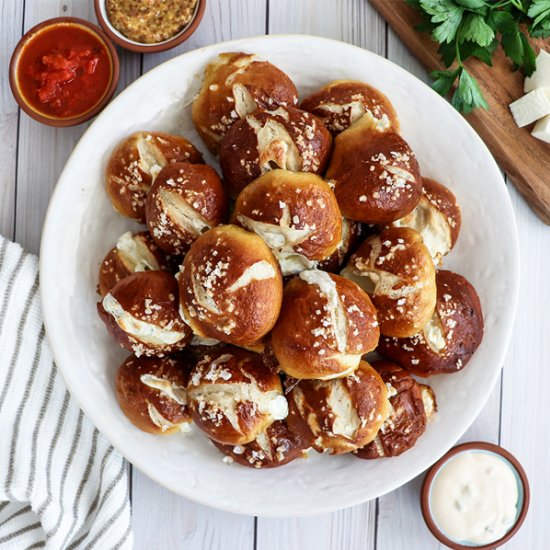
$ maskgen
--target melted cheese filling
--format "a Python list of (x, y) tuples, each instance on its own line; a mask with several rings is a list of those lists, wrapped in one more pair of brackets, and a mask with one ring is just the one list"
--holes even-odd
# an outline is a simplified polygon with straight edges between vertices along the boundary
[(159, 326), (155, 324), (137, 319), (125, 310), (109, 292), (103, 299), (102, 304), (105, 311), (113, 317), (120, 328), (130, 336), (143, 343), (156, 346), (172, 345), (177, 343), (185, 337), (185, 333), (178, 331), (173, 331)]
[(275, 277), (276, 273), (275, 269), (267, 260), (262, 260), (253, 264), (247, 268), (245, 270), (241, 275), (227, 290), (230, 292), (234, 292), (247, 286), (254, 281), (267, 280)]
[(150, 175), (154, 181), (160, 171), (166, 164), (166, 159), (160, 151), (151, 141), (150, 136), (144, 138), (142, 137), (137, 140), (136, 145), (139, 156), (139, 166), (142, 171)]
[(403, 218), (395, 221), (392, 225), (396, 227), (409, 227), (414, 229), (420, 233), (426, 246), (434, 260), (438, 263), (441, 257), (447, 254), (451, 248), (451, 234), (450, 227), (443, 213), (429, 203), (428, 199), (422, 198), (416, 208), (409, 214)]
[(233, 96), (235, 103), (235, 110), (240, 119), (244, 119), (248, 115), (256, 110), (258, 107), (247, 88), (241, 84), (234, 84), (232, 88)]
[(183, 229), (187, 232), (197, 236), (205, 232), (212, 227), (210, 223), (182, 198), (176, 193), (171, 192), (166, 189), (161, 189), (158, 194), (158, 198), (165, 213), (173, 222), (177, 226)]
[(349, 439), (353, 439), (361, 424), (360, 420), (354, 405), (348, 392), (341, 381), (339, 380), (331, 384), (331, 388), (327, 396), (327, 404), (330, 408), (334, 416), (332, 430), (334, 434), (343, 436)]
[(327, 301), (327, 308), (330, 321), (329, 326), (333, 333), (337, 345), (337, 349), (340, 353), (344, 353), (347, 349), (348, 333), (348, 322), (345, 308), (338, 294), (336, 284), (329, 274), (323, 271), (316, 270), (302, 271), (298, 277), (308, 284), (317, 286), (321, 294), (324, 295)]
[(140, 236), (133, 236), (132, 232), (125, 232), (118, 240), (116, 246), (120, 258), (128, 270), (133, 273), (151, 270), (159, 270), (160, 266), (156, 258)]
[(433, 315), (423, 329), (424, 338), (431, 349), (437, 353), (444, 349), (446, 345), (446, 340), (442, 324), (437, 311), (434, 311)]
[(182, 432), (187, 432), (191, 430), (190, 423), (186, 422), (175, 424), (171, 422), (163, 416), (153, 404), (149, 403), (147, 405), (148, 409), (148, 413), (150, 418), (152, 422), (164, 432), (169, 429), (176, 428), (176, 427)]
[[(340, 116), (346, 115), (348, 117), (350, 126), (359, 120), (364, 116), (368, 116), (376, 130), (382, 131), (388, 129), (391, 125), (390, 119), (385, 113), (379, 118), (375, 117), (371, 110), (365, 108), (363, 100), (354, 100), (343, 104), (335, 103), (325, 103), (319, 106), (318, 108), (323, 111)], [(340, 124), (336, 124), (337, 128), (342, 130), (346, 128)]]
[[(259, 157), (260, 169), (264, 172), (271, 170), (274, 166), (282, 169), (296, 172), (301, 171), (303, 163), (297, 147), (293, 139), (285, 127), (280, 123), (272, 119), (267, 120), (262, 125), (253, 115), (246, 118), (249, 125), (255, 132), (257, 139), (257, 149)], [(279, 114), (282, 110), (288, 118), (288, 114), (283, 109), (278, 109), (272, 114)]]
[(232, 384), (211, 384), (203, 386), (198, 389), (192, 388), (188, 391), (199, 405), (205, 402), (207, 408), (211, 408), (222, 413), (236, 431), (241, 431), (237, 406), (241, 403), (249, 402), (255, 404), (259, 413), (270, 416), (273, 421), (286, 419), (288, 412), (288, 403), (284, 395), (275, 390), (264, 392), (255, 384), (239, 383)]
[(162, 394), (172, 400), (181, 405), (186, 405), (187, 401), (186, 388), (171, 382), (168, 380), (149, 374), (143, 374), (140, 378), (141, 382), (147, 386), (157, 390)]
[(317, 262), (310, 260), (305, 256), (295, 251), (294, 247), (298, 245), (307, 239), (313, 234), (314, 230), (310, 228), (299, 229), (292, 227), (291, 215), (289, 207), (286, 203), (282, 203), (282, 213), (278, 224), (263, 222), (254, 220), (242, 215), (237, 216), (239, 223), (244, 227), (260, 236), (267, 244), (278, 261), (283, 275), (285, 276), (297, 273), (305, 269), (311, 269), (315, 267)]

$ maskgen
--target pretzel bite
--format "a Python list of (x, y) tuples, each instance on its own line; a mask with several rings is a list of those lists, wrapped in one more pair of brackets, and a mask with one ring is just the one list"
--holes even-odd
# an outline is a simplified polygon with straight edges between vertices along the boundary
[(164, 271), (137, 272), (121, 280), (106, 294), (97, 306), (99, 315), (106, 325), (110, 334), (122, 347), (131, 351), (138, 357), (142, 355), (161, 357), (184, 348), (191, 338), (192, 332), (180, 316), (178, 309), (178, 285), (174, 275)]
[(359, 458), (372, 459), (397, 456), (414, 446), (417, 440), (425, 431), (428, 418), (423, 398), (427, 399), (430, 416), (436, 409), (435, 397), (428, 386), (423, 390), (421, 385), (413, 379), (409, 373), (393, 363), (386, 361), (375, 361), (371, 365), (380, 375), (389, 390), (390, 413), (374, 440), (363, 448), (357, 450), (355, 454)]
[(116, 377), (116, 393), (119, 404), (126, 417), (138, 428), (148, 433), (164, 435), (190, 430), (191, 415), (187, 405), (187, 385), (191, 364), (182, 355), (167, 357), (141, 357), (129, 356), (118, 369)]
[(253, 441), (275, 421), (285, 419), (288, 414), (288, 405), (283, 393), (279, 376), (266, 369), (260, 355), (237, 348), (226, 346), (213, 353), (209, 353), (197, 363), (190, 376), (188, 387), (188, 398), (193, 418), (198, 427), (202, 430), (213, 440), (226, 445), (243, 445)]
[(379, 337), (379, 331), (376, 312), (369, 297), (358, 285), (342, 277), (319, 270), (306, 270), (290, 281), (285, 288), (281, 313), (271, 335), (271, 345), (281, 369), (288, 375), (298, 379), (328, 379), (346, 376), (353, 372), (359, 365), (362, 356), (376, 347)]
[(406, 216), (393, 222), (390, 226), (397, 227), (409, 227), (419, 231), (436, 265), (440, 264), (443, 257), (454, 247), (460, 231), (461, 223), (461, 213), (455, 197), (450, 190), (436, 181), (428, 178), (423, 178), (423, 192), (419, 202), (413, 211)]
[(318, 264), (318, 268), (329, 272), (338, 272), (345, 262), (351, 252), (358, 243), (361, 232), (361, 227), (359, 223), (343, 217), (342, 222), (342, 237), (335, 252), (328, 258), (319, 262)]
[(425, 377), (437, 374), (457, 372), (466, 365), (482, 341), (484, 329), (483, 317), (480, 302), (474, 287), (463, 277), (450, 271), (439, 270), (436, 277), (437, 291), (437, 301), (434, 313), (418, 333), (409, 338), (382, 337), (377, 351), (384, 356), (398, 363), (404, 368), (419, 376)]
[(330, 455), (351, 452), (372, 442), (389, 413), (388, 390), (379, 374), (366, 362), (362, 361), (356, 371), (347, 377), (327, 381), (315, 380), (302, 380), (288, 393), (289, 407), (288, 425), (291, 429), (300, 435), (318, 452), (329, 451)]
[(214, 169), (204, 164), (174, 163), (163, 168), (159, 173), (147, 196), (146, 203), (146, 220), (150, 233), (159, 247), (171, 254), (184, 254), (197, 237), (212, 227), (221, 223), (224, 219), (227, 209), (227, 200), (220, 179)]
[(263, 432), (258, 435), (254, 441), (244, 445), (224, 445), (213, 441), (214, 445), (225, 455), (224, 461), (230, 463), (234, 461), (242, 465), (259, 469), (266, 468), (272, 468), (284, 465), (298, 458), (307, 457), (306, 450), (308, 446), (299, 435), (291, 431), (285, 421), (275, 421)]
[(221, 53), (206, 68), (201, 90), (194, 100), (192, 108), (192, 118), (198, 132), (208, 149), (214, 154), (218, 153), (221, 140), (233, 123), (259, 108), (271, 109), (280, 106), (292, 106), (297, 104), (298, 100), (296, 87), (287, 75), (269, 62), (261, 60), (258, 56), (239, 52)]
[(276, 168), (297, 172), (311, 172), (317, 174), (322, 174), (329, 159), (332, 143), (330, 132), (322, 125), (316, 117), (300, 109), (279, 107), (275, 110), (258, 110), (238, 121), (229, 129), (222, 142), (220, 152), (220, 164), (229, 195), (234, 197), (247, 185), (262, 174)]
[(377, 131), (385, 131), (389, 129), (395, 132), (399, 132), (399, 123), (397, 115), (389, 99), (377, 89), (365, 83), (351, 80), (337, 80), (329, 83), (303, 100), (300, 107), (304, 110), (316, 115), (333, 134), (337, 134), (345, 130), (363, 117), (367, 118), (373, 129)]
[(122, 279), (136, 272), (169, 269), (168, 261), (165, 255), (156, 245), (148, 232), (144, 231), (136, 233), (126, 232), (118, 239), (116, 246), (109, 251), (102, 262), (99, 272), (99, 292), (103, 296), (117, 284)]
[(260, 237), (234, 225), (227, 225), (214, 228), (201, 235), (192, 245), (185, 257), (179, 279), (181, 306), (184, 316), (196, 335), (238, 345), (253, 345), (272, 329), (278, 317), (282, 300), (282, 277), (276, 260), (268, 247)]
[(343, 215), (348, 218), (366, 223), (379, 224), (387, 224), (405, 216), (415, 208), (422, 194), (422, 183), (419, 166), (414, 153), (405, 140), (397, 133), (390, 131), (372, 133), (368, 118), (364, 117), (336, 137), (334, 151), (326, 175), (335, 182), (335, 193)]
[(202, 154), (185, 138), (160, 132), (152, 132), (140, 131), (129, 136), (120, 142), (111, 155), (106, 168), (106, 191), (115, 209), (124, 216), (136, 219), (145, 224), (145, 202), (146, 196), (155, 178), (162, 168), (171, 162), (180, 162), (203, 163)]
[(280, 170), (273, 170), (260, 177), (242, 191), (237, 199), (231, 221), (259, 235), (268, 245), (279, 262), (284, 276), (315, 267), (317, 262), (329, 258), (337, 249), (342, 237), (342, 218), (337, 202), (328, 184), (316, 175), (302, 172), (298, 173)]
[(414, 335), (426, 324), (433, 314), (436, 300), (435, 268), (430, 254), (418, 232), (409, 228), (389, 228), (382, 231), (380, 235), (368, 238), (351, 258), (341, 275), (354, 281), (369, 294), (377, 311), (381, 334), (388, 336), (406, 337)]

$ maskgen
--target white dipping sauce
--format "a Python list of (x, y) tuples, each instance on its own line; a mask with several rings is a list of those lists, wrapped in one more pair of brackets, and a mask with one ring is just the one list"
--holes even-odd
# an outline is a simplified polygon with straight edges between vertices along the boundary
[(514, 524), (517, 516), (518, 488), (516, 477), (512, 467), (497, 455), (481, 451), (464, 451), (451, 458), (440, 470), (433, 481), (430, 496), (430, 510), (437, 527), (449, 538), (457, 542), (467, 542), (480, 545), (491, 543), (503, 537)]

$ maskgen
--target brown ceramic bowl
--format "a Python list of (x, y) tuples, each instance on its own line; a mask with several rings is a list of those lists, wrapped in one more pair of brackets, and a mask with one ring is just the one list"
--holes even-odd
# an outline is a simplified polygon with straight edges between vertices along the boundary
[(181, 31), (171, 38), (161, 42), (148, 44), (136, 42), (126, 37), (112, 25), (108, 17), (106, 7), (106, 0), (94, 0), (95, 13), (99, 23), (107, 35), (116, 43), (123, 48), (131, 51), (143, 53), (153, 53), (168, 50), (182, 43), (191, 36), (199, 25), (203, 17), (206, 5), (206, 0), (198, 0), (193, 17), (189, 23)]
[[(490, 443), (482, 442), (471, 442), (458, 445), (453, 448), (431, 467), (423, 482), (421, 492), (421, 508), (424, 519), (430, 531), (441, 543), (454, 550), (493, 550), (503, 545), (517, 533), (524, 521), (529, 507), (530, 493), (528, 480), (525, 472), (518, 460), (510, 453), (501, 447)], [(481, 545), (464, 545), (446, 537), (439, 529), (430, 511), (430, 495), (431, 487), (436, 475), (449, 460), (458, 454), (470, 450), (488, 451), (494, 453), (507, 460), (514, 469), (522, 485), (522, 489), (519, 493), (522, 498), (522, 504), (514, 526), (501, 538), (489, 544)]]
[[(119, 79), (119, 58), (114, 46), (107, 36), (100, 28), (85, 20), (73, 17), (59, 17), (46, 20), (31, 28), (21, 39), (17, 44), (11, 58), (9, 68), (9, 80), (12, 93), (22, 110), (32, 118), (43, 124), (55, 127), (66, 127), (78, 125), (92, 118), (104, 108), (113, 96)], [(111, 62), (111, 69), (110, 80), (102, 97), (91, 109), (71, 117), (61, 118), (40, 111), (30, 105), (22, 94), (18, 82), (18, 64), (21, 53), (26, 45), (39, 33), (46, 28), (68, 24), (84, 27), (90, 32), (104, 45)]]

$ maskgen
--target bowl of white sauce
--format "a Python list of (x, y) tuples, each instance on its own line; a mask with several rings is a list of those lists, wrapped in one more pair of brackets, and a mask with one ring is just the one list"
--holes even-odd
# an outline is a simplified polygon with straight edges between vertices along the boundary
[(502, 545), (515, 535), (524, 521), (529, 505), (529, 486), (527, 477), (521, 465), (513, 455), (501, 447), (486, 442), (472, 442), (456, 446), (439, 460), (429, 471), (424, 480), (421, 495), (422, 512), (427, 525), (434, 536), (445, 545), (455, 550), (490, 550)]

